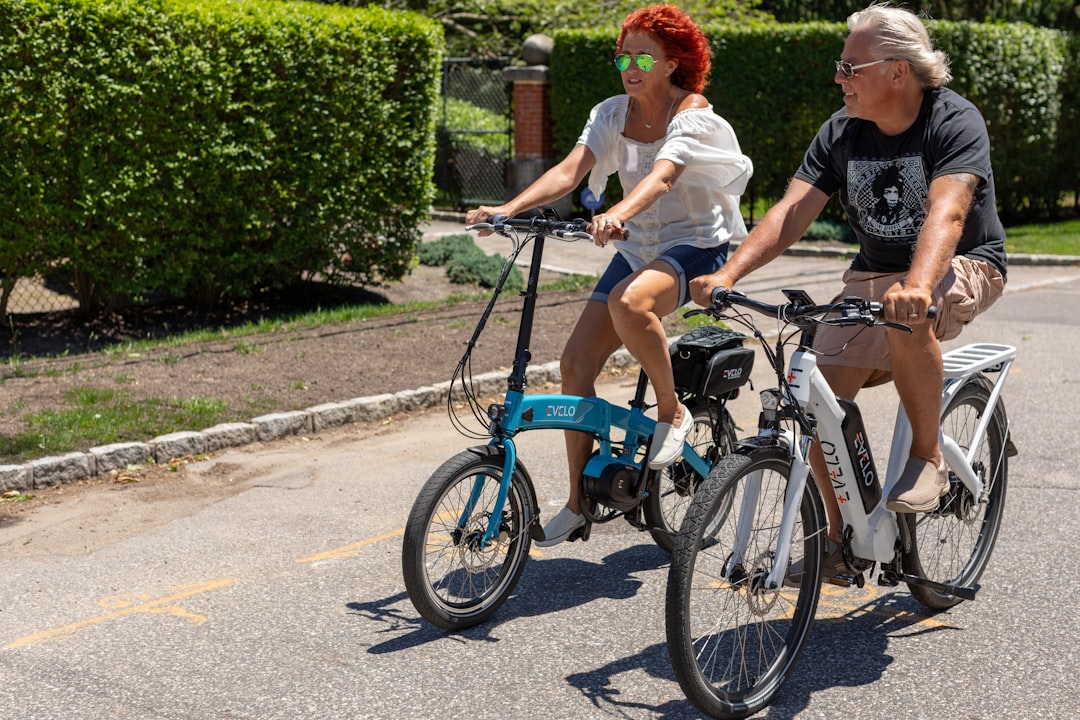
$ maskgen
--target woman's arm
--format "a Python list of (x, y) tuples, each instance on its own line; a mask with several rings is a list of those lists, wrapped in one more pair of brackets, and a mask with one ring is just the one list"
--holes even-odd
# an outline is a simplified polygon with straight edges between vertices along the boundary
[(659, 198), (670, 190), (686, 167), (667, 160), (657, 160), (651, 172), (617, 203), (607, 210), (594, 216), (591, 225), (590, 232), (596, 239), (596, 243), (602, 246), (610, 240), (612, 235), (619, 236), (626, 221), (648, 208)]
[(466, 225), (482, 222), (495, 215), (503, 214), (512, 217), (540, 206), (552, 203), (574, 190), (589, 171), (594, 167), (596, 160), (592, 151), (585, 145), (577, 144), (564, 159), (547, 171), (514, 198), (500, 206), (481, 206), (466, 213)]
[(696, 278), (690, 282), (691, 296), (696, 303), (703, 306), (710, 305), (713, 291), (719, 287), (732, 288), (739, 279), (768, 263), (800, 239), (813, 221), (824, 208), (828, 200), (828, 195), (805, 181), (793, 179), (782, 199), (768, 211), (762, 221), (752, 229), (747, 237), (722, 267), (715, 273)]

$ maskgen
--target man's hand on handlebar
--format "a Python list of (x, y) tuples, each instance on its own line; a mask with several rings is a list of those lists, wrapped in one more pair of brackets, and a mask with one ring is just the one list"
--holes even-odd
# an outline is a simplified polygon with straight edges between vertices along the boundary
[(929, 292), (920, 288), (908, 287), (898, 284), (889, 289), (882, 298), (884, 320), (910, 325), (918, 324), (924, 322), (930, 318), (933, 299)]
[(714, 304), (714, 294), (721, 289), (728, 293), (734, 283), (723, 278), (722, 270), (716, 273), (701, 276), (691, 279), (689, 283), (691, 298), (698, 305), (708, 308)]

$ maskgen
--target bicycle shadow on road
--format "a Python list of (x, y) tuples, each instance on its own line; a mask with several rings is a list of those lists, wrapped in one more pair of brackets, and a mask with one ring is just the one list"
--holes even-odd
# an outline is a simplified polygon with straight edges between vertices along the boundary
[(861, 589), (853, 587), (844, 591), (829, 585), (824, 585), (812, 634), (795, 670), (762, 718), (793, 718), (808, 706), (813, 693), (838, 687), (870, 686), (882, 678), (894, 658), (889, 652), (891, 641), (945, 631), (959, 631), (959, 627), (947, 623), (947, 615), (931, 613), (905, 592), (882, 589), (868, 585)]
[[(630, 711), (647, 711), (650, 717), (655, 717), (661, 720), (681, 720), (685, 718), (700, 718), (701, 714), (683, 697), (672, 671), (666, 643), (661, 642), (647, 647), (639, 653), (622, 658), (589, 671), (577, 673), (567, 676), (567, 683), (581, 691), (590, 704), (598, 710), (614, 717), (629, 717), (633, 715)], [(654, 677), (671, 683), (671, 699), (659, 705), (635, 699), (635, 693), (639, 692), (633, 683), (617, 679), (621, 674), (642, 671)], [(650, 687), (646, 694), (653, 700), (655, 688)]]
[(515, 590), (490, 620), (477, 626), (455, 633), (436, 628), (417, 616), (405, 592), (376, 601), (347, 603), (346, 607), (357, 615), (386, 625), (377, 632), (393, 634), (393, 638), (368, 648), (370, 654), (385, 654), (409, 649), (450, 636), (475, 641), (499, 642), (493, 633), (501, 624), (522, 618), (534, 617), (582, 606), (599, 599), (618, 600), (632, 598), (645, 583), (634, 574), (661, 568), (669, 563), (670, 556), (654, 544), (641, 544), (620, 550), (607, 556), (599, 563), (572, 558), (530, 559)]
[[(894, 659), (887, 652), (891, 639), (959, 628), (947, 625), (939, 616), (931, 616), (907, 594), (892, 592), (878, 595), (875, 588), (845, 590), (833, 589), (824, 590), (812, 636), (792, 676), (760, 718), (791, 718), (806, 710), (813, 691), (872, 684), (881, 678)], [(683, 697), (672, 672), (666, 644), (658, 643), (643, 650), (592, 670), (567, 676), (567, 682), (578, 689), (592, 705), (601, 711), (616, 716), (628, 716), (630, 710), (645, 710), (663, 720), (699, 719), (702, 715)], [(618, 675), (643, 670), (656, 679), (670, 681), (675, 698), (658, 705), (635, 699), (633, 685), (619, 680)]]

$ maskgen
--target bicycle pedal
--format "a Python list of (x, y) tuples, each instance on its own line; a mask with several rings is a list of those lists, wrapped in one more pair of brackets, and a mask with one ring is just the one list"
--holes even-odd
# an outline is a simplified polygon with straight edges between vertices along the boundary
[(840, 587), (848, 587), (855, 585), (859, 588), (865, 587), (865, 577), (863, 573), (855, 575), (840, 575), (825, 579), (824, 582)]

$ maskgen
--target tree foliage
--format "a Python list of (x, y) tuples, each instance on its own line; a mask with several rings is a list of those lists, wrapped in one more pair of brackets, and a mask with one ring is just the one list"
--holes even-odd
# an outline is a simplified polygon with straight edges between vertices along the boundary
[[(320, 0), (327, 3), (360, 6), (376, 5), (388, 9), (411, 10), (439, 21), (444, 27), (448, 56), (514, 56), (518, 54), (523, 40), (533, 33), (551, 34), (560, 29), (597, 27), (617, 28), (628, 12), (645, 4), (635, 0), (603, 0), (591, 3), (583, 3), (572, 0), (467, 0), (463, 2), (443, 0)], [(767, 17), (756, 9), (761, 0), (687, 0), (676, 4), (700, 24), (736, 20), (763, 19)]]
[[(1070, 30), (1080, 30), (1080, 6), (1073, 0), (932, 0), (928, 2), (895, 2), (935, 20), (987, 22), (1025, 22), (1039, 26)], [(871, 0), (761, 0), (760, 9), (782, 22), (796, 22), (816, 20), (831, 21), (842, 21), (853, 12), (867, 6)]]
[[(468, 0), (464, 2), (448, 0), (318, 0), (325, 3), (358, 6), (378, 6), (389, 9), (414, 11), (439, 21), (444, 29), (450, 56), (515, 56), (525, 38), (534, 33), (550, 34), (560, 29), (616, 28), (628, 12), (645, 4), (639, 0), (603, 0), (586, 4), (569, 0)], [(930, 0), (926, 2), (896, 2), (934, 19), (954, 21), (987, 21), (1026, 22), (1034, 25), (1075, 31), (1080, 30), (1080, 6), (1073, 0)], [(701, 24), (758, 19), (774, 19), (781, 22), (824, 21), (841, 21), (854, 11), (866, 7), (872, 0), (680, 0), (675, 3)]]

